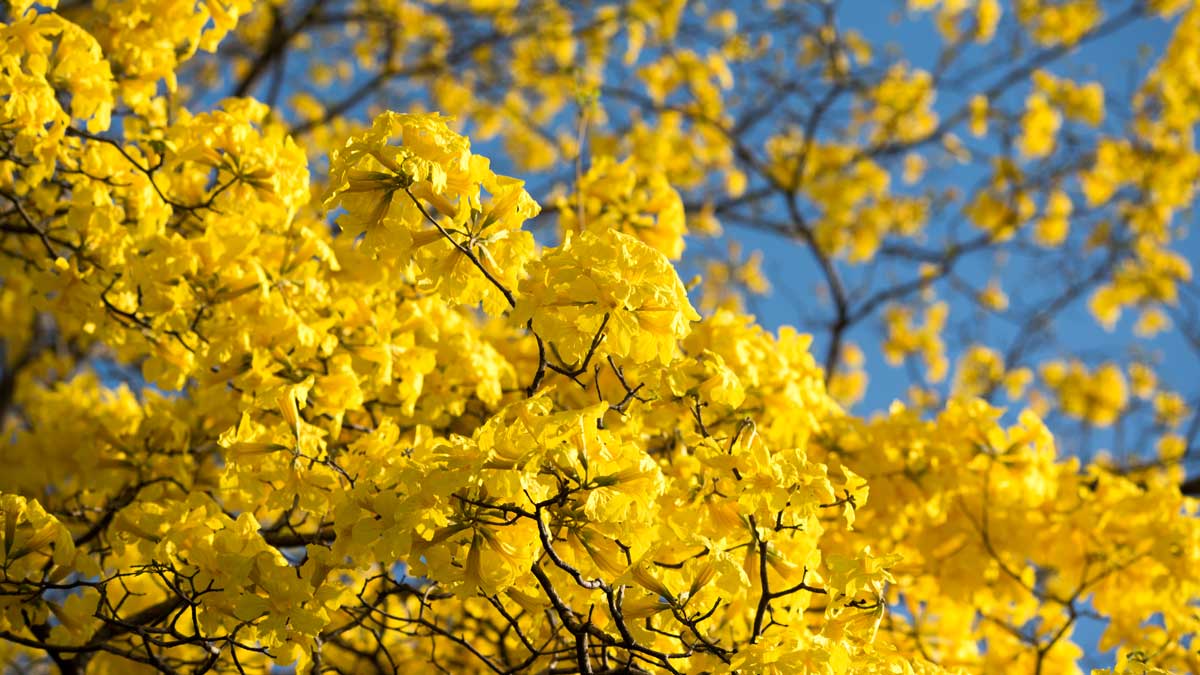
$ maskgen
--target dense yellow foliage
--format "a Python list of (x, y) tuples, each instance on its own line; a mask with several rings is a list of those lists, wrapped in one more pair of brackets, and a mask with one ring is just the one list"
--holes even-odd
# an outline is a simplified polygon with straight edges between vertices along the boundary
[[(1138, 12), (1178, 17), (1175, 36), (1136, 93), (1128, 132), (1112, 131), (1102, 85), (1027, 68), (1019, 103), (1001, 112), (998, 92), (967, 96), (950, 116), (935, 111), (941, 76), (904, 63), (887, 64), (865, 85), (850, 76), (877, 58), (861, 36), (821, 24), (792, 46), (794, 61), (854, 100), (841, 108), (845, 134), (820, 136), (800, 125), (741, 134), (731, 112), (746, 64), (771, 63), (772, 47), (738, 28), (789, 12), (790, 2), (764, 2), (757, 12), (675, 0), (581, 3), (457, 0), (350, 3), (340, 10), (282, 3), (98, 1), (10, 5), (0, 32), (0, 333), (4, 346), (0, 488), (0, 663), (24, 672), (346, 672), (1081, 673), (1080, 621), (1098, 623), (1113, 673), (1200, 672), (1200, 524), (1197, 501), (1182, 492), (1189, 402), (1162, 386), (1149, 362), (1027, 361), (983, 343), (948, 354), (952, 307), (933, 291), (965, 247), (931, 257), (920, 249), (930, 218), (953, 204), (977, 249), (1027, 241), (1035, 251), (1114, 248), (1087, 302), (1102, 325), (1136, 308), (1139, 332), (1163, 331), (1191, 273), (1171, 218), (1191, 207), (1200, 164), (1192, 132), (1200, 116), (1200, 5), (1184, 0), (1137, 3)], [(733, 245), (698, 254), (705, 280), (685, 285), (672, 261), (705, 247), (743, 202), (774, 194), (764, 219), (807, 247), (835, 312), (832, 347), (816, 357), (812, 337), (787, 327), (769, 333), (744, 308), (772, 288), (762, 254)], [(1107, 19), (1100, 1), (909, 0), (910, 11), (931, 13), (943, 39), (988, 45), (1003, 28), (1056, 55), (1085, 40)], [(1045, 421), (1050, 415), (1105, 429), (1149, 406), (1156, 436), (1137, 467), (1061, 451)], [(843, 340), (842, 329), (873, 315), (882, 322), (884, 359), (917, 369), (924, 386), (869, 420), (850, 410), (868, 388), (863, 346)], [(837, 272), (900, 251), (919, 263), (919, 274), (860, 306)], [(335, 102), (373, 73), (413, 75), (424, 98), (402, 112)], [(312, 76), (283, 102), (247, 96), (290, 42)], [(913, 189), (928, 172), (976, 161), (978, 190), (957, 196)], [(984, 312), (1008, 312), (1006, 287), (951, 277)], [(1079, 128), (1096, 135), (1094, 151), (1048, 179), (1040, 166), (1079, 143)], [(502, 175), (462, 132), (465, 119), (478, 139), (497, 138), (519, 178)], [(302, 27), (334, 25), (344, 9), (348, 47), (333, 54)], [(1007, 152), (976, 160), (967, 140), (1005, 128)], [(219, 103), (207, 92), (228, 78), (249, 83)], [(605, 96), (645, 107), (621, 120)], [(1105, 206), (1121, 226), (1077, 218)], [(715, 38), (711, 49), (687, 43), (697, 30)]]

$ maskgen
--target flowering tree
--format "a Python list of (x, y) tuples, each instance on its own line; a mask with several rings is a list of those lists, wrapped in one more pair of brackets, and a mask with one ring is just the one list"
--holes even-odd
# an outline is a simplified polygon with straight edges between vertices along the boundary
[[(937, 31), (935, 67), (921, 70), (846, 26), (852, 3), (502, 0), (74, 2), (10, 0), (0, 32), (0, 418), (6, 443), (0, 480), (0, 662), (20, 672), (477, 672), (1076, 673), (1095, 649), (1115, 673), (1200, 672), (1200, 522), (1196, 517), (1196, 394), (1168, 384), (1200, 354), (1200, 304), (1182, 239), (1200, 171), (1200, 5), (1188, 0), (913, 0), (895, 10)], [(805, 257), (814, 287), (797, 299), (808, 331), (763, 329), (744, 307), (788, 277), (766, 273), (762, 254), (742, 255), (738, 233), (761, 232)], [(1172, 32), (1124, 89), (1070, 76), (1059, 68), (1128, 25), (1167, 25)], [(1075, 304), (1088, 306), (1101, 330), (1134, 311), (1137, 335), (1173, 334), (1183, 346), (1165, 363), (1146, 350), (1064, 350), (1056, 339)], [(910, 370), (908, 399), (869, 419), (853, 412), (867, 385), (863, 346)]]

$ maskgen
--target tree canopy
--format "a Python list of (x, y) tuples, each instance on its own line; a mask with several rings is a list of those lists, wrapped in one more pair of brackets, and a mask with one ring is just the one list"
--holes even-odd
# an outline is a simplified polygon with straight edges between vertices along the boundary
[[(1200, 399), (1200, 290), (1192, 279), (1189, 232), (1200, 171), (1200, 3), (1190, 0), (735, 0), (203, 0), (9, 0), (0, 27), (0, 522), (0, 663), (15, 672), (108, 673), (300, 672), (689, 673), (1200, 673)], [(864, 11), (923, 27), (923, 57), (872, 39), (854, 23)], [(796, 325), (769, 329), (750, 313), (771, 297), (796, 309)], [(1126, 49), (1128, 73), (1088, 71), (1099, 50)], [(1121, 32), (1151, 25), (1167, 37), (1134, 55)], [(900, 385), (892, 405), (869, 409), (870, 377)]]

